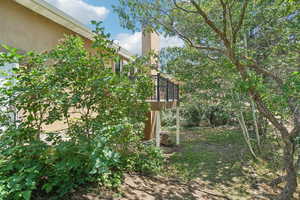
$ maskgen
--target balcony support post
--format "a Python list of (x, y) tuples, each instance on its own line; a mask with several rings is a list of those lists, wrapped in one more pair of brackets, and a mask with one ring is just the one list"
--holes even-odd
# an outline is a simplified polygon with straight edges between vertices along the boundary
[(157, 77), (157, 101), (160, 102), (160, 75), (158, 72)]
[(179, 111), (179, 106), (177, 106), (176, 109), (176, 145), (179, 145), (180, 143), (180, 120), (179, 113), (180, 109)]

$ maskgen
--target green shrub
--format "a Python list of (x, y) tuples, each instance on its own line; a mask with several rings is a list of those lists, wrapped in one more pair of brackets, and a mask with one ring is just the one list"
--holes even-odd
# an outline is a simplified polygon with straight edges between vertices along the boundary
[(119, 154), (111, 149), (103, 143), (100, 139), (98, 142), (92, 141), (93, 144), (88, 145), (79, 145), (71, 141), (63, 142), (55, 146), (48, 145), (42, 142), (32, 143), (30, 145), (18, 146), (12, 148), (8, 148), (6, 152), (1, 152), (10, 156), (1, 162), (0, 178), (2, 189), (0, 194), (3, 199), (29, 199), (30, 195), (35, 192), (39, 195), (51, 194), (52, 197), (61, 197), (77, 186), (87, 182), (97, 182), (109, 187), (119, 185), (121, 181), (121, 174), (119, 169), (120, 161)]
[(158, 173), (161, 169), (163, 158), (161, 150), (159, 148), (152, 146), (146, 146), (143, 150), (145, 151), (140, 152), (137, 157), (139, 159), (135, 160), (135, 170), (140, 172), (143, 173), (149, 174)]
[(125, 166), (127, 171), (134, 169), (134, 171), (139, 172), (139, 173), (148, 175), (151, 174), (156, 174), (160, 172), (162, 164), (164, 159), (162, 153), (160, 149), (152, 145), (145, 145), (141, 144), (136, 146), (137, 149), (134, 152), (136, 153), (126, 154), (123, 157), (123, 166)]
[[(141, 145), (141, 138), (143, 134), (143, 123), (149, 108), (145, 100), (151, 93), (151, 84), (142, 58), (126, 65), (124, 74), (117, 74), (113, 73), (109, 64), (111, 60), (119, 59), (103, 31), (104, 30), (97, 25), (94, 47), (95, 54), (88, 53), (81, 38), (74, 36), (68, 36), (54, 49), (49, 52), (40, 54), (30, 53), (22, 56), (17, 54), (15, 49), (7, 48), (8, 53), (0, 53), (0, 65), (9, 61), (22, 63), (21, 67), (14, 69), (15, 75), (8, 79), (6, 85), (0, 89), (0, 127), (4, 127), (0, 132), (0, 199), (30, 199), (34, 197), (45, 197), (55, 199), (61, 199), (74, 188), (86, 183), (94, 182), (107, 187), (116, 187), (121, 183), (123, 172), (128, 171), (155, 172), (161, 165), (161, 154), (151, 147)], [(58, 121), (64, 121), (67, 128), (63, 131), (46, 132), (44, 127), (51, 125)], [(140, 77), (133, 82), (127, 75), (127, 71), (132, 71), (132, 67), (139, 69), (135, 76)], [(19, 114), (21, 119), (12, 119), (11, 114)], [(75, 110), (79, 117), (75, 118), (69, 114)]]
[(39, 178), (42, 177), (42, 173), (45, 168), (43, 160), (43, 156), (47, 148), (43, 143), (37, 142), (29, 145), (20, 145), (8, 148), (4, 152), (1, 148), (2, 159), (0, 167), (0, 183), (1, 187), (0, 198), (3, 199), (30, 199), (32, 192), (38, 188), (39, 184)]
[[(200, 126), (204, 124), (208, 126), (221, 126), (223, 125), (235, 123), (233, 119), (233, 115), (231, 111), (225, 106), (221, 105), (215, 105), (195, 103), (182, 103), (180, 114), (180, 120), (182, 125), (187, 127), (191, 127)], [(165, 126), (171, 127), (176, 125), (176, 110), (167, 110), (163, 112), (162, 119), (162, 125)]]

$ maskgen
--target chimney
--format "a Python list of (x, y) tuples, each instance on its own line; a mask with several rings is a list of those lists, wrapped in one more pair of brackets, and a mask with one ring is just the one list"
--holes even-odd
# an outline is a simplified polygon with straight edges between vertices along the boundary
[[(142, 35), (142, 55), (146, 55), (150, 52), (152, 51), (156, 54), (158, 55), (159, 53), (160, 48), (159, 35), (153, 31), (143, 30)], [(151, 64), (156, 64), (158, 67), (158, 60), (154, 58), (151, 58)]]

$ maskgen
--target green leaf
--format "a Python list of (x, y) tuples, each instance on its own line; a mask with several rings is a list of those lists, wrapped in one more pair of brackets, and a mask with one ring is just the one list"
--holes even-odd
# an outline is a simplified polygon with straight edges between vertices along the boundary
[(30, 200), (31, 198), (32, 191), (25, 191), (23, 192), (22, 193), (22, 197), (26, 200)]

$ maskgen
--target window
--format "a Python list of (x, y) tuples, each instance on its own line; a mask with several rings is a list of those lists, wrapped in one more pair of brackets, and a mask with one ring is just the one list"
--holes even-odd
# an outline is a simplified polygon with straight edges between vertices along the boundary
[[(17, 63), (9, 63), (2, 66), (0, 66), (0, 87), (5, 87), (5, 83), (9, 82), (7, 81), (12, 81), (13, 85), (15, 83), (15, 79), (9, 80), (8, 79), (13, 77), (13, 69), (18, 67), (20, 65)], [(10, 118), (11, 123), (17, 124), (18, 117), (16, 112), (12, 111), (11, 112), (9, 111), (8, 113), (8, 110), (15, 110), (13, 106), (11, 105), (6, 104), (4, 105), (0, 105), (0, 113), (5, 115)], [(0, 131), (4, 131), (6, 128), (6, 127), (0, 124)]]
[(116, 60), (115, 67), (115, 72), (119, 74), (120, 73), (122, 72), (123, 63), (121, 59), (120, 58), (117, 62)]
[(9, 78), (13, 76), (13, 69), (18, 67), (20, 65), (17, 63), (9, 63), (7, 64), (3, 65), (5, 66), (0, 66), (0, 86), (3, 86), (7, 80)]

